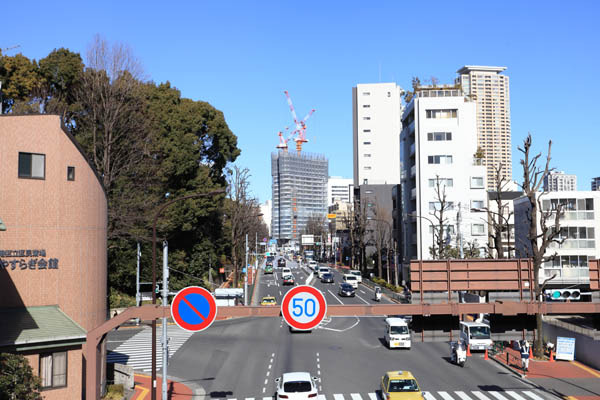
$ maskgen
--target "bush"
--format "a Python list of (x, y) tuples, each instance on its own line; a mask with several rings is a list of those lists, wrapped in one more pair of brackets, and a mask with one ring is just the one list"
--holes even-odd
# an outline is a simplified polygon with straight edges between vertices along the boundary
[(27, 360), (24, 356), (16, 354), (4, 353), (0, 353), (0, 400), (16, 399), (25, 400), (35, 400), (42, 399), (39, 392), (41, 385), (39, 377), (35, 376), (32, 369)]
[(374, 277), (371, 280), (378, 285), (381, 286), (385, 287), (395, 292), (399, 293), (403, 291), (403, 287), (401, 286), (396, 286), (387, 282), (386, 280), (380, 278)]
[(123, 308), (135, 306), (135, 297), (128, 295), (117, 290), (111, 287), (110, 290), (109, 300), (110, 308)]
[(107, 387), (107, 391), (106, 395), (102, 398), (105, 400), (122, 400), (124, 397), (124, 388), (122, 384), (114, 384), (112, 385), (108, 385)]

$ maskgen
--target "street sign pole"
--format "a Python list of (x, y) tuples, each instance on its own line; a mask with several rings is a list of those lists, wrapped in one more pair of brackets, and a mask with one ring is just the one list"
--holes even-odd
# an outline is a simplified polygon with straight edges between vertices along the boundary
[[(141, 243), (137, 242), (137, 257), (136, 278), (136, 305), (138, 308), (141, 304), (140, 283), (140, 263), (141, 253), (140, 244)], [(137, 318), (136, 319), (136, 325), (139, 325), (141, 319)]]
[[(163, 351), (162, 360), (162, 399), (167, 399), (167, 383), (168, 353), (168, 346), (167, 319), (165, 316), (162, 320), (162, 346)], [(163, 306), (168, 306), (168, 301), (169, 273), (168, 266), (168, 242), (163, 240), (163, 291), (162, 295), (163, 299)]]
[(245, 259), (244, 290), (244, 306), (248, 306), (248, 297), (247, 293), (248, 289), (248, 234), (246, 234), (245, 237)]

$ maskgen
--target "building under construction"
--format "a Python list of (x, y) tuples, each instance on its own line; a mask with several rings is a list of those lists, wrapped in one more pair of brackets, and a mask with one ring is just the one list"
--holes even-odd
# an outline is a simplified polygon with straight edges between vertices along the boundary
[(300, 244), (300, 239), (309, 218), (313, 216), (325, 217), (327, 212), (327, 203), (328, 161), (324, 155), (305, 153), (295, 154), (280, 150), (271, 154), (272, 186), (272, 238), (277, 239), (279, 244), (287, 243), (294, 244)]

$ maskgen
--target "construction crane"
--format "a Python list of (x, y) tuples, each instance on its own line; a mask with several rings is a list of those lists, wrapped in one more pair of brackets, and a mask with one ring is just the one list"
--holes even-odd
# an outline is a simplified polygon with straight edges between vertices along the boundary
[(289, 105), (295, 125), (296, 125), (296, 130), (292, 132), (292, 135), (296, 134), (299, 136), (293, 140), (297, 141), (296, 142), (296, 149), (299, 156), (301, 153), (303, 143), (309, 142), (306, 138), (306, 122), (310, 116), (314, 113), (315, 109), (312, 109), (300, 122), (298, 119), (290, 96), (288, 90), (284, 91), (286, 96), (288, 105)]
[(289, 151), (288, 150), (288, 144), (287, 144), (291, 138), (295, 135), (296, 131), (294, 131), (286, 138), (284, 138), (284, 134), (289, 130), (289, 127), (286, 127), (284, 131), (280, 131), (278, 132), (279, 140), (280, 140), (279, 145), (276, 146), (276, 148), (282, 150), (285, 152)]
[(20, 48), (20, 45), (17, 45), (13, 46), (5, 48), (0, 48), (0, 54), (1, 54), (6, 51), (15, 49)]

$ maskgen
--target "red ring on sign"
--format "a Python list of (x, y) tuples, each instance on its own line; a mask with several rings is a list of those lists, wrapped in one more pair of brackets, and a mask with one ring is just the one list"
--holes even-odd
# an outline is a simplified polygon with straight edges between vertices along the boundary
[[(282, 301), (281, 311), (284, 319), (289, 326), (299, 330), (310, 330), (318, 326), (323, 319), (326, 313), (327, 305), (324, 296), (321, 291), (312, 286), (304, 285), (300, 285), (293, 288), (287, 292)], [(313, 295), (319, 303), (319, 312), (313, 321), (302, 323), (295, 321), (291, 315), (289, 315), (289, 310), (288, 306), (294, 295), (301, 292), (307, 292)]]
[[(178, 326), (184, 330), (196, 332), (207, 329), (215, 320), (217, 313), (217, 307), (216, 302), (213, 296), (209, 291), (201, 287), (193, 286), (191, 287), (187, 287), (179, 291), (175, 296), (171, 305), (171, 316)], [(209, 316), (204, 317), (204, 321), (199, 324), (191, 324), (182, 319), (178, 311), (180, 303), (184, 300), (185, 296), (192, 293), (201, 295), (209, 302)]]

